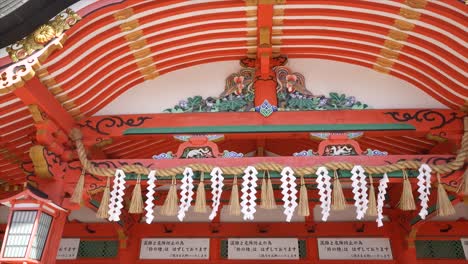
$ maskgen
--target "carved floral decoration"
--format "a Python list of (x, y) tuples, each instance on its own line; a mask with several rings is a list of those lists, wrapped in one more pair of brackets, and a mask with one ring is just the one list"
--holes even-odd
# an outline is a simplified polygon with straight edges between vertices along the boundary
[(302, 74), (295, 72), (284, 66), (278, 66), (273, 69), (276, 76), (277, 90), (278, 106), (274, 106), (264, 102), (264, 104), (255, 108), (254, 103), (254, 88), (255, 68), (243, 68), (237, 73), (231, 74), (226, 80), (224, 91), (217, 97), (210, 97), (204, 98), (200, 96), (190, 97), (181, 101), (173, 107), (165, 110), (162, 112), (171, 113), (202, 112), (237, 112), (256, 111), (266, 117), (277, 111), (329, 110), (360, 109), (368, 109), (368, 105), (361, 103), (354, 97), (336, 93), (331, 93), (327, 96), (321, 95), (315, 95), (306, 88), (305, 78)]
[(33, 53), (37, 50), (43, 49), (45, 45), (55, 38), (59, 37), (65, 31), (69, 29), (79, 21), (81, 17), (69, 8), (59, 14), (51, 20), (46, 24), (41, 26), (28, 36), (5, 48), (14, 63), (25, 58)]

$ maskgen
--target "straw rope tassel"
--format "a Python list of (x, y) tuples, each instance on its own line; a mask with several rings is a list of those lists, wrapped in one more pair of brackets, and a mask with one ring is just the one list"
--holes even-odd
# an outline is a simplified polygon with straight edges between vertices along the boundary
[(232, 215), (239, 216), (241, 213), (240, 205), (239, 200), (239, 194), (237, 182), (237, 176), (236, 174), (233, 181), (231, 193), (229, 205), (229, 214)]
[(71, 202), (81, 204), (82, 202), (82, 197), (84, 186), (85, 169), (86, 168), (83, 168), (80, 176), (78, 181), (76, 185), (72, 196), (70, 200)]
[(265, 208), (266, 206), (267, 187), (266, 182), (266, 171), (264, 171), (264, 172), (261, 185), (261, 202), (260, 206), (261, 208)]
[(107, 177), (107, 181), (101, 201), (100, 205), (96, 214), (96, 216), (97, 218), (106, 219), (109, 217), (109, 211), (110, 191), (110, 177)]
[(440, 216), (447, 216), (454, 215), (456, 212), (454, 208), (440, 179), (440, 175), (441, 174), (437, 173), (438, 186), (437, 213)]
[(204, 172), (201, 172), (200, 181), (200, 182), (197, 189), (196, 199), (194, 208), (194, 212), (201, 213), (205, 213), (207, 212), (206, 203), (206, 197), (204, 181)]
[(346, 202), (341, 183), (340, 182), (337, 171), (335, 169), (334, 174), (333, 188), (332, 207), (331, 205), (332, 210), (344, 210), (346, 207)]
[(304, 177), (302, 176), (301, 175), (300, 184), (300, 193), (299, 197), (298, 214), (300, 216), (309, 216), (310, 214), (308, 199), (308, 195)]
[(164, 203), (160, 211), (161, 215), (168, 216), (173, 216), (177, 215), (178, 211), (178, 200), (176, 186), (176, 181), (175, 177), (172, 177), (172, 182), (168, 192), (168, 194)]
[(414, 210), (416, 209), (416, 206), (413, 195), (412, 190), (411, 184), (408, 178), (408, 176), (405, 170), (403, 170), (403, 179), (404, 177), (403, 184), (403, 189), (401, 197), (398, 206), (401, 210), (405, 211)]
[(372, 175), (369, 175), (369, 185), (370, 183), (369, 192), (369, 201), (367, 213), (370, 216), (377, 216), (377, 206), (375, 192)]
[(267, 176), (268, 176), (266, 188), (266, 196), (264, 209), (276, 209), (277, 207), (274, 195), (274, 193), (271, 178), (269, 173), (267, 170)]
[(136, 184), (133, 191), (131, 201), (129, 208), (129, 213), (134, 214), (139, 214), (143, 213), (143, 203), (141, 185), (141, 176), (139, 175), (138, 174)]
[(464, 196), (468, 196), (468, 167), (465, 171), (460, 184), (457, 190), (457, 193), (460, 193), (464, 195)]

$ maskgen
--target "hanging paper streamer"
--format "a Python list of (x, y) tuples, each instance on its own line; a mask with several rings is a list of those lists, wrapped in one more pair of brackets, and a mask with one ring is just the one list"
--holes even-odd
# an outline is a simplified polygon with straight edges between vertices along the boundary
[(151, 224), (154, 218), (153, 212), (154, 210), (154, 202), (153, 204), (156, 184), (155, 185), (156, 178), (155, 173), (156, 173), (153, 169), (148, 175), (148, 179), (147, 184), (148, 182), (146, 198), (147, 196), (147, 198), (145, 202), (146, 206), (145, 209), (146, 213), (145, 215), (147, 224)]
[(352, 191), (354, 194), (355, 203), (357, 218), (359, 220), (363, 218), (368, 208), (368, 199), (367, 190), (368, 192), (367, 183), (365, 178), (364, 169), (359, 165), (355, 165), (352, 170), (352, 178), (351, 176), (353, 190)]
[(243, 215), (244, 220), (254, 220), (254, 215), (256, 211), (255, 206), (256, 208), (256, 196), (257, 190), (256, 192), (257, 182), (258, 178), (257, 177), (258, 171), (253, 166), (248, 166), (244, 171), (242, 186), (241, 207), (242, 207), (241, 211)]
[(119, 221), (120, 219), (121, 210), (123, 207), (123, 199), (125, 187), (125, 174), (122, 170), (118, 169), (117, 169), (115, 173), (114, 179), (113, 182), (113, 189), (111, 192), (111, 196), (109, 206), (109, 216), (108, 220), (111, 221)]
[(419, 213), (419, 216), (424, 220), (428, 214), (428, 205), (431, 186), (431, 175), (432, 169), (426, 164), (422, 164), (420, 168), (419, 169), (418, 181), (417, 185), (419, 186), (418, 190), (421, 209)]
[(281, 180), (282, 184), (281, 185), (283, 197), (282, 199), (284, 202), (284, 213), (286, 216), (286, 222), (290, 222), (294, 213), (295, 208), (298, 206), (297, 199), (297, 184), (295, 183), (296, 179), (294, 175), (294, 171), (289, 167), (285, 167), (281, 173), (282, 177)]
[(379, 182), (378, 192), (377, 199), (377, 217), (376, 221), (378, 225), (378, 227), (382, 227), (383, 225), (383, 209), (385, 198), (386, 193), (387, 185), (389, 181), (387, 174), (388, 173), (384, 173), (383, 177)]
[(322, 166), (321, 168), (320, 166), (316, 172), (317, 177), (318, 176), (316, 179), (317, 184), (318, 183), (317, 187), (319, 190), (320, 199), (322, 211), (322, 221), (327, 221), (328, 218), (330, 214), (331, 204), (331, 178), (327, 169), (327, 168)]
[(210, 220), (212, 220), (216, 217), (218, 209), (220, 204), (220, 200), (222, 192), (222, 189), (224, 185), (223, 182), (224, 178), (222, 175), (222, 171), (219, 167), (215, 167), (210, 174), (212, 177), (211, 176), (212, 200), (213, 204), (212, 205), (212, 211), (209, 217)]
[(178, 216), (179, 221), (183, 221), (185, 217), (185, 214), (188, 210), (191, 205), (191, 203), (193, 199), (194, 192), (193, 191), (194, 186), (193, 183), (193, 176), (194, 174), (192, 169), (188, 167), (184, 170), (183, 174), (184, 176), (181, 181), (182, 185), (180, 186), (181, 190), (180, 193), (181, 197), (180, 200), (181, 204), (179, 206)]

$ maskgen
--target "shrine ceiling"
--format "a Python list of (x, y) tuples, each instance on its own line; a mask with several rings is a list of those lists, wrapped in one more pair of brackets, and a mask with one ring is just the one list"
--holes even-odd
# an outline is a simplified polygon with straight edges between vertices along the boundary
[[(147, 81), (177, 70), (212, 62), (237, 61), (246, 57), (253, 59), (267, 43), (272, 59), (284, 55), (292, 59), (320, 59), (356, 65), (395, 77), (412, 85), (442, 105), (455, 110), (465, 107), (468, 94), (466, 87), (466, 18), (467, 6), (461, 1), (410, 0), (380, 1), (375, 0), (351, 1), (328, 1), (306, 0), (266, 1), (273, 6), (269, 15), (258, 11), (257, 1), (223, 0), (184, 1), (180, 0), (152, 1), (124, 1), (111, 0), (79, 2), (24, 40), (0, 51), (0, 118), (0, 172), (17, 182), (25, 181), (23, 162), (30, 160), (30, 148), (36, 144), (37, 116), (42, 114), (28, 108), (29, 102), (18, 96), (18, 89), (31, 80), (48, 90), (61, 108), (59, 127), (71, 121), (82, 122), (99, 112), (125, 92)], [(416, 150), (408, 146), (403, 137), (395, 141), (402, 153), (425, 152), (432, 147), (424, 144)], [(118, 146), (109, 146), (110, 156), (120, 157), (128, 152), (114, 151)], [(148, 143), (144, 151), (135, 155), (155, 152)], [(410, 138), (413, 141), (427, 141), (423, 136)], [(304, 74), (311, 69), (292, 69)], [(116, 139), (117, 143), (126, 144), (124, 139)], [(269, 29), (258, 25), (263, 23), (269, 24)], [(171, 90), (157, 87), (163, 93)], [(211, 81), (208, 73), (205, 81)], [(271, 150), (279, 153), (283, 150)]]

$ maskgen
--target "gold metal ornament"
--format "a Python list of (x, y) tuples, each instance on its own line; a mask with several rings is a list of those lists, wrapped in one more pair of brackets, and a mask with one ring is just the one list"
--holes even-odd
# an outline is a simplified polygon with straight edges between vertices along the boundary
[(33, 33), (34, 39), (35, 42), (39, 44), (45, 44), (51, 40), (56, 36), (56, 34), (55, 29), (48, 25), (42, 25)]

